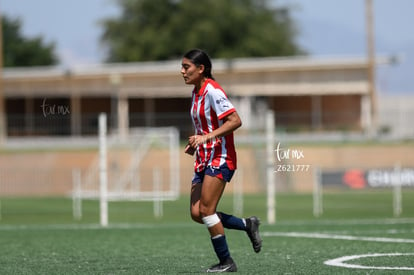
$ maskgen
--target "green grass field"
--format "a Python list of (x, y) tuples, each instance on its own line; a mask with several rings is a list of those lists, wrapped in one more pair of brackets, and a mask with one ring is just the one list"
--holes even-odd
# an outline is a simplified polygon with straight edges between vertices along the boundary
[[(164, 202), (164, 217), (156, 219), (153, 215), (153, 204), (149, 202), (118, 202), (109, 204), (109, 225), (106, 229), (99, 226), (98, 203), (94, 201), (83, 201), (83, 219), (75, 222), (72, 217), (72, 203), (70, 199), (56, 198), (1, 198), (0, 243), (0, 274), (182, 274), (201, 273), (217, 261), (214, 254), (206, 228), (191, 222), (188, 213), (188, 197), (183, 196), (177, 202)], [(238, 231), (226, 231), (231, 252), (241, 274), (414, 274), (414, 192), (409, 189), (403, 189), (403, 214), (398, 218), (393, 217), (391, 192), (379, 191), (371, 193), (344, 192), (324, 194), (324, 215), (319, 218), (312, 217), (312, 196), (307, 194), (277, 194), (277, 221), (275, 225), (266, 225), (266, 195), (249, 195), (244, 198), (244, 216), (256, 214), (263, 220), (262, 230), (263, 248), (259, 254), (254, 253), (246, 234)], [(220, 210), (232, 212), (233, 198), (225, 195), (220, 205)], [(330, 266), (324, 262), (346, 256), (354, 256), (343, 261), (333, 261), (334, 264), (346, 264), (352, 266)]]

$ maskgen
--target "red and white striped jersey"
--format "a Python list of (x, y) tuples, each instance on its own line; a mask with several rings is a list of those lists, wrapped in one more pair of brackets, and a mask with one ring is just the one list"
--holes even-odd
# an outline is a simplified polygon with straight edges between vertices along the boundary
[[(213, 131), (218, 128), (224, 123), (223, 119), (228, 115), (236, 111), (234, 107), (223, 90), (218, 83), (211, 79), (207, 79), (199, 91), (193, 90), (192, 99), (191, 116), (195, 130), (195, 135), (205, 135)], [(200, 172), (208, 166), (217, 167), (226, 164), (230, 170), (235, 170), (237, 167), (237, 162), (233, 133), (231, 133), (223, 137), (212, 140), (204, 144), (200, 144), (197, 149), (194, 166), (196, 172)]]

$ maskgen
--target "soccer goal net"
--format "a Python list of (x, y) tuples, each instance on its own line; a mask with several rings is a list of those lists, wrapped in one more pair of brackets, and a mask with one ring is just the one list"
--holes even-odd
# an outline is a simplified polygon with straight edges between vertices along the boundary
[[(167, 200), (176, 200), (179, 196), (179, 173), (180, 169), (179, 156), (179, 133), (177, 129), (172, 127), (150, 128), (131, 128), (127, 137), (121, 137), (117, 134), (107, 134), (106, 127), (106, 114), (101, 114), (99, 118), (99, 153), (87, 171), (81, 175), (74, 173), (74, 184), (73, 192), (74, 204), (74, 211), (81, 215), (81, 199), (100, 199), (100, 205), (101, 225), (107, 225), (107, 201), (153, 201), (157, 203)], [(158, 211), (161, 211), (158, 204)]]

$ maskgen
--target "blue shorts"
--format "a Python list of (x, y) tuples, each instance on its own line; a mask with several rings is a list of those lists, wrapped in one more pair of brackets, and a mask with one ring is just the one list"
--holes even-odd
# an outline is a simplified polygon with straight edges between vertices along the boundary
[(234, 174), (235, 170), (230, 170), (227, 166), (226, 164), (219, 167), (217, 167), (207, 166), (203, 171), (199, 172), (195, 172), (192, 182), (194, 184), (202, 183), (205, 175), (210, 175), (208, 176), (216, 177), (229, 183)]

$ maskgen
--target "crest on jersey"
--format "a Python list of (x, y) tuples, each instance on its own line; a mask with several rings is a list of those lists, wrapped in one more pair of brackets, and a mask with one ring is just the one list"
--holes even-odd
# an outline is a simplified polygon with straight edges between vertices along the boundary
[(229, 106), (227, 99), (228, 98), (222, 97), (221, 98), (216, 100), (216, 104), (220, 104), (222, 106), (220, 107), (226, 108), (230, 107)]

